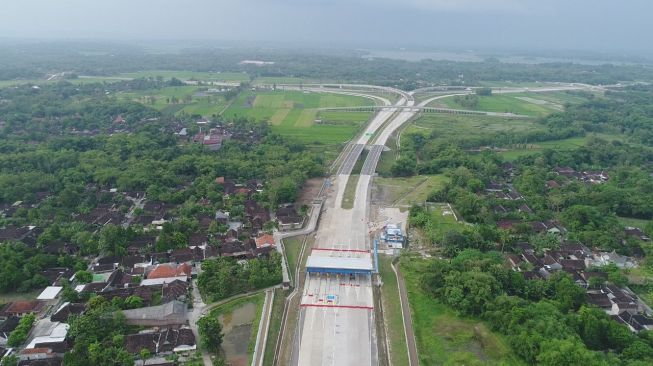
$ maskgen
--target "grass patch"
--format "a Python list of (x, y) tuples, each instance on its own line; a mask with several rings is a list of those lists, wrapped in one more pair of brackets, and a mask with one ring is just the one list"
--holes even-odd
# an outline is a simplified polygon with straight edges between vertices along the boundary
[(417, 232), (421, 235), (415, 235), (413, 242), (416, 246), (421, 239), (419, 238), (424, 238), (426, 246), (441, 242), (445, 234), (450, 231), (462, 231), (465, 227), (466, 224), (462, 221), (457, 221), (455, 217), (447, 204), (443, 203), (427, 203), (427, 210), (430, 214), (429, 221), (424, 230), (420, 230)]
[(607, 140), (609, 142), (616, 140), (619, 141), (625, 141), (622, 136), (603, 134), (593, 134), (582, 137), (576, 137), (565, 139), (540, 142), (529, 144), (521, 144), (507, 151), (499, 152), (499, 154), (505, 159), (512, 162), (520, 157), (534, 154), (538, 154), (547, 149), (551, 149), (559, 151), (566, 151), (573, 150), (586, 145), (590, 138), (595, 137)]
[(530, 93), (525, 93), (513, 94), (517, 97), (527, 97), (541, 100), (560, 105), (563, 105), (567, 103), (572, 104), (579, 104), (585, 102), (589, 100), (586, 96), (577, 92), (569, 91), (556, 91), (554, 92)]
[(6, 304), (11, 302), (27, 300), (35, 300), (38, 295), (44, 290), (40, 289), (22, 293), (15, 292), (7, 293), (0, 293), (0, 304)]
[(396, 160), (396, 154), (394, 150), (389, 150), (391, 151), (386, 151), (382, 152), (377, 165), (376, 170), (381, 177), (386, 177), (391, 176), (391, 170), (392, 166)]
[(339, 111), (328, 110), (324, 111), (319, 111), (317, 117), (317, 118), (321, 120), (323, 124), (354, 124), (358, 125), (365, 122), (369, 120), (371, 116), (371, 112), (361, 112)]
[(405, 178), (401, 177), (395, 178), (374, 177), (374, 184), (384, 189), (385, 202), (389, 202), (393, 205), (410, 205), (418, 203), (423, 203), (432, 192), (444, 186), (450, 179), (442, 174), (436, 175), (422, 175)]
[(352, 209), (354, 204), (356, 192), (358, 181), (360, 176), (356, 174), (357, 175), (350, 175), (347, 181), (341, 204), (342, 209)]
[(435, 102), (439, 105), (443, 105), (450, 108), (459, 109), (468, 109), (481, 111), (505, 113), (511, 113), (532, 116), (543, 116), (560, 110), (553, 103), (544, 101), (534, 96), (497, 94), (490, 96), (478, 96), (478, 102), (476, 106), (471, 108), (459, 104), (456, 97), (449, 97), (440, 99)]
[(206, 116), (217, 115), (223, 110), (226, 105), (225, 101), (222, 97), (210, 98), (194, 98), (192, 103), (184, 106), (181, 110), (185, 113), (193, 115), (199, 115)]
[(301, 251), (301, 247), (305, 236), (304, 235), (283, 239), (286, 258), (290, 277), (294, 279), (299, 259), (299, 255)]
[(618, 221), (623, 225), (627, 227), (636, 227), (642, 229), (650, 222), (649, 220), (633, 218), (623, 217), (617, 217)]
[(285, 300), (286, 296), (282, 289), (275, 289), (274, 299), (271, 310), (270, 321), (266, 343), (265, 353), (263, 360), (263, 365), (267, 365), (272, 366), (273, 364), (275, 351), (279, 333), (281, 328), (281, 323), (283, 315)]
[(494, 365), (522, 365), (523, 363), (515, 356), (507, 343), (501, 336), (490, 331), (484, 323), (476, 319), (460, 317), (450, 308), (442, 304), (422, 291), (419, 285), (419, 275), (424, 272), (426, 262), (416, 258), (402, 258), (400, 265), (406, 284), (419, 356), (421, 365), (453, 365), (464, 364), (473, 365), (477, 364)]
[(653, 285), (650, 281), (646, 284), (629, 284), (628, 287), (640, 297), (646, 304), (650, 306), (653, 302)]
[(406, 128), (404, 133), (420, 133), (426, 135), (432, 135), (439, 139), (447, 141), (454, 141), (458, 140), (463, 136), (467, 138), (485, 136), (499, 132), (520, 132), (536, 130), (540, 127), (531, 119), (524, 119), (477, 115), (425, 114), (415, 120)]
[(309, 81), (301, 78), (291, 77), (259, 77), (253, 80), (253, 85), (268, 84), (295, 84), (306, 83)]
[(408, 365), (408, 354), (404, 330), (400, 301), (397, 284), (397, 279), (391, 265), (392, 257), (383, 255), (379, 257), (380, 266), (379, 270), (383, 283), (381, 289), (381, 293), (383, 308), (383, 316), (385, 321), (387, 342), (388, 342), (391, 364), (396, 365)]
[[(122, 100), (138, 102), (161, 111), (170, 106), (179, 105), (190, 105), (193, 101), (192, 95), (196, 92), (198, 88), (194, 86), (178, 86), (176, 87), (166, 87), (158, 89), (151, 89), (139, 91), (125, 92), (119, 92), (114, 95), (118, 98)], [(176, 99), (176, 103), (173, 103), (173, 99)]]

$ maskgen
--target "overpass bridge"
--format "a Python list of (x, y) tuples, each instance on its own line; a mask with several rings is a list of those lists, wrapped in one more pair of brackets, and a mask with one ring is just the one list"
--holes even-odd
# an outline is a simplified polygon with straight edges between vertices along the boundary
[(516, 114), (508, 112), (498, 112), (480, 111), (456, 109), (446, 108), (432, 107), (421, 105), (416, 106), (365, 106), (343, 107), (334, 107), (320, 108), (319, 110), (327, 111), (370, 112), (387, 111), (417, 113), (419, 112), (424, 113), (438, 113), (464, 115), (478, 115), (503, 117), (520, 118), (532, 118), (529, 116)]

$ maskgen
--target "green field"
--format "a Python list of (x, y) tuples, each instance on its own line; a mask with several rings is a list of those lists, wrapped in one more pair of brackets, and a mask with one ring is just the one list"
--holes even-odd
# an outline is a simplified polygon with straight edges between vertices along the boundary
[[(196, 96), (196, 93), (202, 89), (195, 86), (178, 86), (174, 87), (167, 87), (156, 89), (145, 90), (136, 92), (120, 92), (115, 95), (120, 99), (134, 101), (150, 106), (160, 111), (177, 113), (184, 112), (188, 114), (196, 114), (204, 116), (209, 116), (214, 114), (218, 114), (225, 108), (226, 104), (224, 97), (219, 94), (207, 96)], [(173, 98), (177, 98), (177, 102), (173, 104)]]
[(452, 309), (442, 304), (422, 291), (419, 284), (419, 276), (425, 269), (425, 261), (415, 258), (402, 258), (400, 266), (406, 283), (420, 362), (421, 366), (440, 365), (517, 365), (523, 364), (514, 354), (505, 340), (499, 335), (494, 333), (481, 321), (458, 316)]
[(456, 140), (462, 137), (468, 138), (486, 136), (491, 133), (502, 132), (514, 132), (531, 131), (538, 128), (534, 120), (477, 115), (430, 114), (426, 114), (413, 121), (404, 131), (404, 133), (421, 133), (427, 135), (432, 134), (439, 139), (449, 141)]
[[(561, 110), (553, 106), (555, 104), (538, 104), (530, 101), (539, 101), (546, 102), (534, 96), (520, 96), (500, 94), (489, 96), (478, 96), (478, 105), (474, 108), (468, 108), (457, 103), (455, 97), (450, 97), (437, 100), (433, 102), (450, 108), (459, 109), (469, 109), (481, 111), (507, 113), (511, 113), (530, 116), (543, 116)], [(532, 98), (525, 100), (518, 98)]]
[(152, 78), (161, 77), (165, 80), (173, 78), (177, 78), (181, 80), (197, 80), (205, 82), (246, 82), (250, 80), (249, 74), (243, 73), (233, 73), (227, 72), (223, 73), (219, 72), (199, 72), (187, 71), (165, 70), (146, 70), (138, 72), (122, 73), (117, 76), (124, 78)]
[(391, 205), (396, 206), (409, 205), (423, 203), (432, 192), (444, 186), (450, 179), (442, 174), (437, 175), (419, 175), (405, 178), (401, 177), (394, 178), (374, 177), (374, 185), (383, 189), (383, 201)]
[(509, 161), (515, 160), (519, 157), (539, 153), (547, 149), (551, 149), (561, 151), (572, 150), (582, 146), (586, 145), (591, 137), (596, 137), (610, 141), (616, 140), (619, 141), (624, 141), (624, 137), (620, 136), (603, 134), (594, 134), (581, 137), (577, 137), (559, 140), (547, 141), (528, 144), (520, 144), (507, 151), (498, 152), (503, 158)]
[(297, 236), (289, 238), (283, 239), (284, 247), (288, 266), (288, 270), (291, 277), (294, 278), (298, 263), (301, 246), (305, 236)]
[(588, 101), (589, 99), (581, 94), (570, 91), (555, 91), (553, 92), (529, 93), (509, 94), (516, 97), (528, 97), (545, 101), (561, 105), (564, 105), (565, 103), (576, 104), (582, 103)]
[(196, 97), (198, 98), (193, 98), (193, 102), (184, 106), (181, 110), (185, 113), (193, 115), (210, 116), (215, 114), (216, 115), (223, 111), (226, 106), (225, 98), (219, 97), (214, 97), (210, 98), (202, 97)]
[(449, 231), (461, 231), (465, 226), (464, 222), (457, 221), (447, 205), (443, 203), (430, 203), (428, 206), (428, 210), (431, 215), (430, 226), (435, 236), (438, 240), (442, 237)]
[(397, 279), (391, 265), (392, 257), (383, 255), (379, 257), (380, 266), (379, 271), (383, 284), (381, 289), (381, 293), (383, 308), (383, 315), (386, 326), (386, 334), (391, 362), (394, 365), (408, 365), (408, 355), (399, 295), (398, 290)]
[(237, 98), (226, 110), (223, 114), (226, 118), (235, 117), (242, 117), (269, 121), (273, 132), (294, 138), (310, 144), (339, 144), (351, 139), (357, 132), (363, 123), (369, 119), (372, 113), (364, 112), (320, 111), (319, 108), (334, 107), (345, 107), (370, 104), (369, 100), (361, 97), (321, 93), (315, 93), (295, 91), (278, 91), (256, 92), (249, 91), (240, 94)]

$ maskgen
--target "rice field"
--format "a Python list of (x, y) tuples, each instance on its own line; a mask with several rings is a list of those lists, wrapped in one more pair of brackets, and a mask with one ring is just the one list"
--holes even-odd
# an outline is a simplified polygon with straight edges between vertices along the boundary
[(240, 94), (237, 98), (226, 110), (223, 114), (226, 118), (235, 117), (242, 117), (268, 121), (271, 125), (273, 132), (294, 138), (310, 144), (339, 144), (351, 139), (372, 115), (368, 112), (324, 111), (319, 108), (366, 105), (370, 103), (368, 99), (360, 97), (334, 94), (293, 91), (273, 91), (257, 92), (249, 91)]

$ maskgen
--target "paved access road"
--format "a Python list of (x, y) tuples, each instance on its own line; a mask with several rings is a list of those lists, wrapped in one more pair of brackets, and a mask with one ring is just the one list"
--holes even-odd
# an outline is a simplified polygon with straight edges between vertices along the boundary
[[(323, 365), (354, 366), (377, 365), (377, 343), (375, 331), (372, 284), (369, 276), (345, 276), (321, 274), (309, 274), (302, 292), (299, 331), (292, 364), (303, 366)], [(417, 108), (406, 108), (415, 105), (411, 94), (397, 91), (400, 98), (395, 107), (385, 108), (378, 112), (345, 156), (343, 165), (328, 191), (324, 206), (326, 210), (322, 216), (311, 255), (338, 257), (370, 257), (369, 228), (367, 220), (369, 207), (369, 192), (371, 180), (382, 151), (389, 137), (400, 127), (417, 113)], [(362, 151), (360, 144), (370, 149), (357, 184), (353, 209), (342, 209), (341, 204), (347, 182), (352, 170)], [(409, 314), (404, 317), (411, 362), (413, 366), (418, 362), (411, 322)], [(436, 99), (464, 93), (452, 93), (431, 98), (419, 104), (421, 108)], [(403, 296), (402, 305), (409, 312), (407, 296)], [(568, 90), (575, 87), (565, 87), (547, 89), (547, 91)], [(516, 89), (505, 92), (520, 92)], [(374, 86), (363, 86), (370, 89)]]
[[(300, 318), (300, 331), (297, 357), (293, 360), (293, 364), (302, 365), (378, 365), (376, 330), (375, 331), (372, 283), (369, 275), (349, 275), (309, 274), (302, 292)], [(364, 166), (364, 171), (358, 179), (353, 209), (342, 209), (341, 202), (350, 174), (364, 147), (386, 129), (402, 123), (395, 119), (407, 120), (406, 113), (398, 113), (394, 108), (379, 112), (368, 125), (348, 153), (328, 192), (324, 205), (326, 210), (322, 215), (311, 255), (338, 258), (371, 258), (367, 217), (369, 206), (369, 190), (371, 179), (383, 146), (373, 145)], [(400, 99), (395, 105), (399, 107), (409, 103), (403, 92)]]

